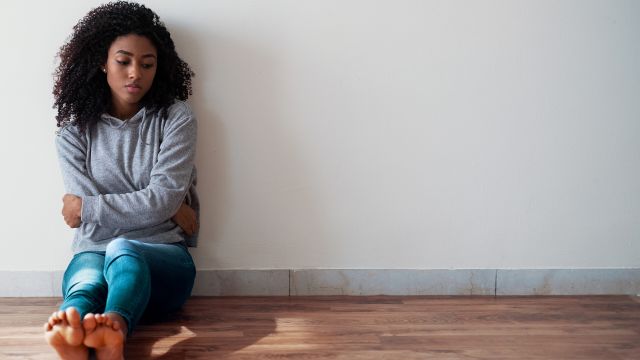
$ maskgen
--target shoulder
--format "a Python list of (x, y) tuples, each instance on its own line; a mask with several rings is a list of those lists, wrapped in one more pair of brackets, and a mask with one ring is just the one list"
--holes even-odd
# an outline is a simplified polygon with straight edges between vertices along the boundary
[[(85, 135), (81, 133), (78, 127), (74, 124), (67, 124), (59, 128), (56, 132), (56, 142), (65, 141), (84, 142), (85, 138)], [(86, 130), (85, 133), (86, 135)]]
[(186, 102), (177, 100), (167, 108), (167, 117), (160, 122), (163, 124), (164, 132), (166, 134), (177, 132), (191, 132), (195, 133), (197, 130), (197, 125), (196, 118), (190, 106)]
[(195, 121), (195, 117), (193, 112), (189, 104), (184, 101), (179, 100), (175, 100), (173, 104), (167, 108), (167, 116), (168, 120), (173, 121), (180, 120), (185, 121), (187, 118)]
[(60, 155), (67, 154), (71, 154), (79, 152), (85, 152), (89, 146), (90, 140), (88, 139), (89, 131), (87, 128), (83, 134), (75, 124), (67, 124), (57, 130), (55, 138), (55, 145)]

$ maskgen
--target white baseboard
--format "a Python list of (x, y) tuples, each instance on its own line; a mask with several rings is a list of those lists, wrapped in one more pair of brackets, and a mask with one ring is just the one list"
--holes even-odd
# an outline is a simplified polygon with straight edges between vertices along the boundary
[[(499, 295), (636, 295), (640, 293), (640, 268), (627, 269), (515, 269), (511, 270), (491, 269), (428, 270), (408, 269), (292, 269), (242, 270), (199, 270), (193, 292), (195, 296), (268, 296), (365, 295)], [(0, 297), (61, 297), (62, 271), (0, 271)]]

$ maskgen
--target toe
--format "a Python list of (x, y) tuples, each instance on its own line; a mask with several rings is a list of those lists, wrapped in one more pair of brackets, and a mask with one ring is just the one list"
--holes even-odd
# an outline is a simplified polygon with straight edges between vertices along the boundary
[(83, 322), (82, 323), (83, 326), (86, 331), (92, 331), (96, 328), (97, 324), (95, 315), (91, 313), (88, 313), (84, 318)]
[(80, 315), (76, 309), (72, 307), (71, 307), (66, 310), (66, 318), (69, 323), (73, 328), (77, 328), (81, 327), (81, 324)]

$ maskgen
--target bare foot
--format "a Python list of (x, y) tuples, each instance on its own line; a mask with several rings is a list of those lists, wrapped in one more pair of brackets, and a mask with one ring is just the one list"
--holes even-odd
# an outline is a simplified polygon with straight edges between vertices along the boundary
[(84, 331), (78, 311), (75, 308), (71, 307), (63, 311), (54, 312), (44, 326), (45, 330), (45, 338), (48, 344), (53, 347), (61, 359), (79, 359), (86, 360), (88, 357), (88, 348), (83, 344), (84, 336)]
[(83, 323), (85, 332), (84, 345), (91, 348), (95, 348), (96, 352), (96, 356), (98, 360), (119, 360), (123, 359), (124, 344), (126, 335), (126, 323), (120, 315), (115, 313), (97, 314), (90, 314), (85, 315)]

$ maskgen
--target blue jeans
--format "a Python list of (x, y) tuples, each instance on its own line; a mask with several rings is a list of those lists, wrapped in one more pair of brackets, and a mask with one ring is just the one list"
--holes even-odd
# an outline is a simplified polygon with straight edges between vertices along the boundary
[(62, 287), (64, 300), (60, 310), (75, 306), (82, 318), (88, 313), (99, 313), (114, 312), (122, 316), (127, 323), (129, 335), (144, 313), (151, 316), (165, 314), (179, 309), (190, 295), (195, 277), (195, 266), (186, 246), (180, 243), (170, 244), (150, 244), (118, 237), (108, 244), (106, 252), (84, 252), (76, 254), (71, 261), (64, 274)]

